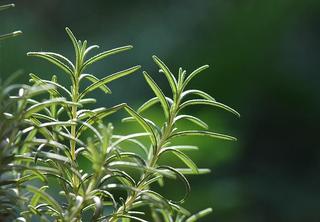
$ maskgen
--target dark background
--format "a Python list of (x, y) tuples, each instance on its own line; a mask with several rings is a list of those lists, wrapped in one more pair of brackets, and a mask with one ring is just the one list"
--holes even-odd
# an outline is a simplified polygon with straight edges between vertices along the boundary
[[(320, 0), (218, 0), (126, 1), (40, 0), (16, 1), (17, 8), (0, 13), (0, 34), (19, 29), (25, 31), (23, 36), (0, 43), (0, 77), (5, 78), (18, 69), (22, 68), (25, 74), (20, 78), (19, 82), (27, 82), (29, 72), (35, 72), (48, 79), (51, 74), (57, 74), (63, 81), (63, 76), (52, 66), (33, 58), (29, 58), (25, 55), (27, 51), (54, 51), (72, 56), (72, 48), (64, 30), (65, 25), (70, 27), (79, 39), (88, 39), (90, 43), (99, 44), (103, 50), (128, 44), (133, 44), (135, 48), (128, 53), (118, 55), (96, 65), (91, 71), (101, 77), (113, 72), (139, 63), (169, 92), (164, 78), (156, 72), (156, 67), (151, 58), (153, 54), (159, 55), (176, 74), (180, 65), (190, 72), (201, 65), (210, 64), (211, 68), (193, 81), (193, 87), (207, 91), (218, 100), (235, 108), (243, 115), (240, 119), (219, 110), (203, 107), (193, 110), (194, 114), (200, 116), (210, 124), (212, 130), (234, 135), (238, 138), (238, 142), (233, 143), (201, 138), (187, 141), (200, 146), (200, 150), (192, 155), (199, 166), (212, 168), (213, 174), (191, 178), (192, 194), (185, 206), (195, 212), (209, 206), (213, 207), (214, 213), (201, 221), (256, 222), (315, 222), (320, 221), (320, 161), (319, 130), (320, 120), (320, 79), (319, 75), (320, 41)], [(114, 94), (107, 96), (97, 95), (100, 99), (100, 105), (109, 106), (122, 102), (127, 102), (135, 108), (152, 96), (140, 72), (111, 85)], [(169, 187), (168, 192), (174, 193), (177, 187)], [(119, 125), (119, 131), (124, 126)]]

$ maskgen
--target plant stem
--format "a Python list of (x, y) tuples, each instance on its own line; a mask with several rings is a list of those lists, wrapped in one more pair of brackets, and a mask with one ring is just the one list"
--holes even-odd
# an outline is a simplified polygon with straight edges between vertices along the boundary
[[(73, 85), (72, 94), (72, 102), (76, 103), (78, 102), (79, 94), (79, 85), (78, 78), (75, 78), (75, 81)], [(75, 140), (71, 140), (70, 142), (71, 154), (72, 162), (75, 167), (76, 165), (76, 142)], [(76, 121), (77, 119), (77, 105), (72, 105), (72, 111), (71, 116), (73, 121)], [(77, 189), (79, 184), (79, 180), (77, 176), (73, 174), (73, 179), (72, 177), (73, 183), (74, 190), (75, 189)], [(76, 125), (72, 125), (71, 128), (71, 136), (75, 139), (77, 135), (76, 134)], [(77, 76), (76, 74), (75, 76)]]
[[(159, 158), (159, 154), (164, 144), (166, 143), (172, 132), (173, 125), (174, 119), (176, 115), (177, 108), (174, 108), (172, 111), (168, 121), (167, 122), (167, 126), (164, 130), (163, 136), (162, 137), (156, 147), (154, 147), (155, 151), (155, 155), (153, 155), (149, 162), (147, 167), (151, 168), (155, 167)], [(132, 205), (135, 201), (140, 191), (141, 189), (142, 191), (145, 184), (145, 178), (147, 178), (152, 173), (145, 171), (142, 175), (137, 187), (135, 189), (139, 191), (133, 191), (131, 195), (128, 196), (125, 202), (125, 204), (118, 208), (117, 212), (113, 214), (111, 218), (110, 217), (109, 222), (116, 222), (118, 221), (118, 217), (117, 215), (121, 214), (124, 210), (128, 211), (132, 206)], [(180, 101), (178, 99), (178, 105)]]

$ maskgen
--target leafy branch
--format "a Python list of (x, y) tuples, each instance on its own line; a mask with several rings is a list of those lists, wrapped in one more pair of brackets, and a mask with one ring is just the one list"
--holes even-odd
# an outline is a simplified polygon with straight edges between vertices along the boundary
[[(190, 185), (184, 174), (198, 174), (201, 172), (209, 172), (205, 169), (199, 169), (189, 156), (182, 151), (188, 149), (194, 149), (195, 147), (183, 145), (171, 146), (172, 139), (185, 136), (206, 136), (219, 139), (234, 141), (237, 140), (233, 137), (228, 135), (207, 131), (208, 127), (207, 124), (197, 117), (190, 115), (181, 114), (187, 107), (197, 105), (207, 105), (223, 109), (239, 117), (241, 116), (237, 111), (219, 102), (203, 91), (193, 89), (185, 90), (191, 80), (195, 77), (202, 71), (208, 68), (207, 65), (200, 67), (187, 76), (185, 71), (180, 67), (177, 79), (167, 66), (157, 57), (153, 55), (153, 59), (159, 68), (159, 72), (163, 73), (168, 81), (172, 91), (172, 98), (166, 96), (162, 90), (146, 71), (142, 72), (148, 84), (156, 96), (152, 98), (142, 105), (136, 113), (131, 107), (124, 107), (131, 116), (123, 121), (136, 120), (150, 136), (151, 145), (148, 155), (146, 169), (153, 169), (153, 171), (145, 170), (137, 184), (133, 193), (127, 197), (125, 202), (110, 219), (111, 222), (116, 221), (120, 218), (128, 215), (129, 210), (134, 207), (135, 203), (141, 200), (145, 193), (151, 192), (163, 201), (168, 203), (170, 210), (177, 210), (180, 219), (181, 207), (177, 207), (174, 201), (167, 200), (159, 194), (156, 194), (150, 190), (150, 185), (160, 179), (163, 171), (169, 172), (184, 182), (186, 189), (186, 195), (177, 203), (183, 203), (190, 192)], [(151, 120), (145, 118), (140, 114), (157, 103), (160, 103), (165, 117), (165, 121), (162, 126), (158, 126)], [(166, 166), (158, 165), (158, 161), (164, 153), (172, 153), (188, 167), (187, 169), (176, 169), (170, 166)], [(188, 120), (206, 130), (178, 130), (176, 123), (184, 120)], [(168, 209), (156, 208), (163, 215), (170, 215)], [(163, 218), (166, 221), (175, 221), (171, 216), (167, 216)], [(193, 221), (199, 216), (192, 216), (186, 221)], [(201, 99), (187, 99), (188, 96), (197, 96)], [(187, 212), (184, 216), (190, 216)]]
[[(235, 137), (211, 131), (206, 123), (198, 117), (188, 114), (188, 108), (200, 105), (204, 105), (225, 110), (239, 117), (239, 113), (230, 107), (217, 101), (206, 92), (196, 89), (188, 89), (192, 80), (209, 67), (207, 65), (200, 67), (189, 74), (180, 67), (178, 74), (174, 75), (164, 62), (154, 55), (153, 60), (170, 85), (172, 95), (168, 96), (145, 70), (143, 76), (155, 96), (144, 103), (136, 111), (124, 102), (110, 107), (90, 108), (97, 101), (89, 95), (96, 90), (100, 90), (106, 94), (111, 94), (109, 83), (134, 73), (140, 69), (139, 65), (98, 78), (95, 74), (88, 72), (90, 66), (113, 55), (130, 50), (132, 46), (124, 46), (90, 55), (95, 50), (99, 49), (98, 45), (89, 46), (87, 41), (79, 41), (70, 29), (65, 28), (74, 50), (74, 58), (70, 59), (61, 54), (50, 52), (28, 52), (28, 56), (36, 57), (55, 65), (59, 74), (47, 79), (42, 79), (38, 74), (30, 73), (30, 85), (10, 85), (0, 89), (0, 128), (5, 130), (0, 131), (0, 217), (5, 214), (17, 214), (15, 221), (26, 222), (33, 221), (37, 218), (41, 221), (74, 222), (86, 221), (123, 222), (138, 221), (147, 222), (147, 211), (150, 211), (153, 222), (194, 222), (212, 212), (211, 208), (192, 214), (182, 206), (187, 199), (191, 189), (187, 176), (192, 175), (207, 174), (211, 170), (199, 168), (184, 151), (198, 149), (198, 147), (185, 144), (176, 144), (175, 138), (194, 136), (203, 136), (235, 142)], [(136, 121), (144, 131), (123, 135), (115, 134), (112, 124), (104, 125), (106, 118), (121, 110), (125, 111), (130, 115), (123, 122)], [(162, 186), (167, 178), (179, 180), (183, 183), (186, 191), (181, 200), (172, 200), (155, 191), (155, 184)], [(146, 118), (143, 113), (158, 103), (162, 108), (164, 119), (163, 124), (157, 125), (154, 120)], [(171, 153), (184, 164), (184, 169), (160, 163), (167, 153)], [(189, 121), (196, 126), (192, 129), (179, 129), (178, 122)], [(61, 74), (65, 75), (71, 83), (69, 86), (59, 81)], [(0, 40), (20, 34), (20, 30), (9, 34), (0, 36)], [(15, 6), (11, 4), (0, 7), (0, 11)], [(15, 198), (22, 203), (15, 208)]]

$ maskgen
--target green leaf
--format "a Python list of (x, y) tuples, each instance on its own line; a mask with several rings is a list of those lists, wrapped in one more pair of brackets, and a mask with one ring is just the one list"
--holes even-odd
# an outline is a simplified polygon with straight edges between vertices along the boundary
[(135, 133), (127, 135), (123, 136), (119, 136), (121, 137), (117, 136), (112, 138), (120, 138), (111, 144), (113, 145), (111, 146), (116, 146), (123, 142), (125, 142), (130, 139), (135, 138), (141, 137), (150, 136), (150, 133)]
[(114, 196), (109, 192), (105, 190), (97, 189), (96, 189), (92, 191), (93, 195), (100, 195), (106, 198), (110, 198), (112, 201), (113, 206), (116, 207), (117, 204), (116, 203)]
[(164, 148), (160, 151), (159, 155), (160, 157), (163, 153), (168, 152), (172, 152), (188, 166), (192, 171), (192, 172), (197, 174), (198, 172), (198, 168), (194, 162), (185, 154), (179, 150), (172, 148), (167, 148), (169, 147), (165, 148)]
[(170, 138), (172, 139), (173, 138), (184, 136), (206, 136), (214, 138), (226, 140), (234, 141), (238, 140), (236, 138), (228, 135), (222, 134), (206, 131), (189, 130), (187, 131), (182, 131), (172, 134)]
[(60, 204), (56, 201), (49, 195), (45, 192), (41, 190), (40, 190), (36, 187), (29, 185), (26, 188), (27, 190), (40, 196), (47, 204), (51, 205), (54, 209), (58, 211), (61, 217), (63, 211), (61, 207), (60, 208)]
[(92, 199), (95, 205), (95, 209), (94, 214), (92, 218), (92, 221), (96, 221), (101, 214), (102, 214), (103, 210), (103, 205), (102, 201), (98, 196), (94, 196)]
[(183, 84), (183, 89), (187, 86), (190, 81), (197, 75), (206, 69), (209, 68), (209, 65), (206, 65), (202, 66), (195, 70), (188, 76)]
[(59, 161), (63, 163), (70, 163), (70, 160), (66, 157), (58, 154), (47, 152), (41, 151), (36, 153), (37, 157), (39, 157), (47, 159), (51, 159), (57, 161)]
[(198, 213), (193, 215), (186, 220), (186, 222), (194, 222), (199, 220), (197, 219), (203, 218), (203, 217), (208, 215), (208, 214), (212, 213), (212, 208), (208, 208), (204, 210), (203, 210)]
[(134, 66), (134, 67), (118, 72), (110, 75), (104, 78), (99, 81), (94, 83), (86, 88), (80, 95), (80, 99), (88, 93), (96, 89), (101, 87), (101, 86), (106, 84), (112, 81), (122, 77), (133, 73), (142, 67), (140, 66)]
[[(91, 82), (94, 83), (96, 83), (100, 81), (98, 78), (93, 75), (89, 74), (82, 74), (80, 77), (80, 79), (85, 78)], [(107, 86), (103, 84), (103, 86), (102, 84), (99, 88), (104, 92), (107, 93), (111, 93), (111, 91)]]
[(85, 50), (83, 54), (84, 56), (85, 57), (88, 53), (94, 49), (99, 49), (99, 46), (97, 45), (93, 45), (91, 46), (90, 46)]
[(81, 71), (85, 71), (84, 70), (87, 66), (92, 64), (109, 56), (115, 54), (134, 48), (130, 45), (127, 46), (121, 47), (109, 50), (98, 54), (92, 57), (86, 61), (84, 62), (83, 67)]
[(185, 168), (176, 168), (176, 170), (185, 175), (198, 175), (207, 174), (211, 173), (211, 170), (206, 168), (198, 168), (198, 172), (196, 173), (194, 173), (191, 169)]
[(185, 102), (180, 105), (179, 110), (180, 111), (186, 107), (188, 106), (197, 105), (208, 105), (221, 108), (232, 113), (237, 116), (240, 117), (240, 114), (235, 110), (230, 107), (219, 102), (206, 100), (204, 99), (193, 99)]
[(47, 107), (51, 106), (53, 104), (57, 104), (74, 105), (80, 105), (80, 104), (67, 101), (63, 98), (57, 98), (49, 100), (39, 103), (38, 103), (30, 107), (26, 110), (24, 114), (26, 118), (30, 117), (32, 114), (40, 111)]
[(80, 99), (79, 102), (81, 104), (85, 104), (96, 103), (97, 102), (96, 99), (92, 98), (86, 98), (84, 99)]
[(108, 164), (118, 159), (124, 158), (128, 158), (132, 159), (137, 160), (138, 164), (143, 165), (141, 166), (145, 166), (147, 165), (145, 161), (142, 157), (137, 154), (130, 152), (123, 152), (119, 154), (115, 154), (109, 157), (105, 160), (106, 164)]
[(185, 201), (189, 194), (191, 190), (191, 189), (190, 185), (188, 181), (184, 175), (174, 168), (169, 166), (161, 166), (156, 169), (163, 170), (167, 170), (174, 173), (184, 184), (186, 189), (186, 192), (183, 198), (179, 201), (173, 201), (171, 202), (178, 203), (183, 203)]
[[(65, 130), (66, 128), (64, 127), (76, 125), (76, 123), (75, 122), (65, 121), (57, 121), (55, 120), (52, 122), (41, 123), (40, 121), (36, 121), (36, 120), (32, 118), (31, 121), (34, 122), (35, 126), (31, 126), (27, 128), (22, 131), (24, 134), (29, 132), (37, 128), (41, 128), (57, 126), (62, 126)], [(41, 115), (42, 114), (33, 114), (36, 116), (41, 116)], [(46, 115), (42, 115), (43, 116), (45, 116)], [(68, 130), (67, 131), (68, 133)]]
[[(158, 103), (159, 102), (159, 98), (157, 97), (156, 97), (149, 99), (149, 100), (139, 107), (137, 112), (140, 113), (141, 113), (150, 108), (154, 105)], [(173, 103), (172, 99), (171, 99), (167, 97), (166, 96), (167, 103), (172, 104), (173, 104)]]
[(168, 200), (158, 193), (154, 191), (146, 189), (143, 189), (139, 194), (139, 196), (145, 195), (148, 199), (144, 198), (142, 199), (146, 200), (151, 199), (148, 201), (152, 200), (151, 203), (154, 202), (158, 205), (160, 204), (161, 208), (163, 208), (162, 207), (170, 210), (171, 208), (170, 204)]
[[(161, 136), (162, 134), (161, 128), (155, 124), (152, 120), (145, 118), (144, 119), (149, 125), (153, 127), (155, 133), (157, 132), (156, 136), (157, 135)], [(123, 118), (122, 121), (123, 122), (135, 122), (136, 120), (135, 118), (131, 117), (125, 117), (127, 118)]]
[[(35, 207), (38, 203), (41, 196), (38, 194), (34, 194), (34, 195), (31, 200), (30, 203), (31, 206)], [(44, 192), (48, 187), (49, 186), (44, 186), (39, 189), (39, 190)]]
[(1, 5), (0, 7), (0, 11), (1, 11), (11, 8), (15, 7), (15, 4), (8, 4), (4, 5)]
[(159, 87), (154, 81), (148, 74), (148, 73), (144, 71), (143, 73), (146, 80), (149, 85), (155, 94), (158, 98), (163, 108), (166, 118), (169, 118), (170, 108), (168, 103), (166, 99), (166, 97), (162, 91)]
[(75, 80), (75, 78), (73, 74), (73, 71), (65, 64), (58, 59), (50, 55), (45, 52), (28, 52), (27, 54), (28, 56), (32, 56), (42, 58), (52, 63), (64, 71), (70, 76), (73, 81)]
[(70, 39), (71, 40), (74, 47), (76, 58), (76, 62), (79, 63), (80, 53), (80, 48), (78, 42), (78, 41), (75, 37), (71, 30), (67, 27), (65, 29)]
[(182, 85), (185, 78), (186, 71), (184, 70), (180, 67), (179, 69), (178, 80), (178, 84), (180, 91), (182, 86)]
[(15, 31), (13, 32), (8, 34), (0, 35), (0, 40), (2, 40), (8, 38), (14, 37), (18, 36), (22, 34), (22, 31)]
[[(92, 125), (96, 122), (100, 120), (101, 120), (107, 116), (108, 116), (118, 111), (126, 106), (126, 104), (124, 103), (120, 104), (119, 104), (110, 108), (104, 108), (100, 109), (93, 115), (84, 122), (90, 125)], [(77, 133), (77, 137), (79, 137), (84, 130), (87, 129), (87, 126), (83, 125), (81, 125), (78, 130)]]
[(130, 175), (123, 171), (119, 170), (113, 170), (112, 173), (105, 176), (100, 179), (99, 184), (98, 186), (101, 187), (106, 181), (111, 180), (115, 178), (122, 181), (125, 185), (132, 186), (132, 187), (136, 186), (136, 182), (135, 181)]
[(163, 72), (168, 80), (169, 83), (173, 93), (174, 97), (176, 96), (177, 90), (177, 82), (174, 76), (169, 69), (158, 57), (154, 55), (153, 57), (152, 57), (155, 62), (160, 68)]
[(200, 149), (196, 146), (186, 145), (178, 145), (174, 146), (165, 147), (163, 148), (167, 148), (179, 150), (185, 150), (183, 151), (188, 150), (196, 150)]
[(152, 184), (152, 183), (157, 182), (164, 177), (160, 175), (158, 176), (153, 177), (142, 184), (144, 185), (140, 187), (142, 188), (140, 189), (145, 189)]
[[(37, 85), (50, 85), (49, 83), (45, 83), (44, 80), (43, 80), (34, 74), (32, 73), (31, 73), (28, 75), (32, 78), (28, 81), (31, 82)], [(53, 88), (54, 89), (49, 89), (48, 91), (50, 95), (57, 97), (64, 97), (59, 93), (58, 89), (57, 91), (53, 85), (52, 84)]]
[(209, 128), (207, 124), (198, 118), (190, 115), (181, 115), (177, 116), (174, 120), (174, 122), (178, 122), (177, 121), (185, 119), (190, 121), (196, 124), (205, 129), (208, 129)]
[(203, 98), (211, 101), (215, 101), (215, 99), (208, 94), (200, 90), (192, 89), (190, 90), (184, 91), (181, 95), (181, 99), (182, 99), (187, 96), (190, 95), (197, 95)]
[(130, 107), (129, 106), (125, 106), (125, 110), (134, 118), (135, 118), (138, 123), (146, 130), (146, 132), (150, 133), (150, 138), (151, 140), (153, 145), (156, 145), (157, 143), (157, 138), (152, 126), (150, 126), (148, 122), (141, 116)]
[(117, 216), (117, 218), (126, 218), (136, 220), (142, 222), (149, 222), (149, 221), (139, 218), (135, 216), (127, 215), (119, 215), (121, 216)]
[[(141, 149), (145, 155), (148, 155), (148, 150), (144, 144), (139, 141), (135, 139), (128, 139), (128, 138), (124, 141), (137, 145), (138, 148), (142, 148)], [(116, 138), (121, 138), (125, 136), (120, 136), (114, 135), (111, 137)], [(148, 132), (147, 134), (146, 132), (146, 136), (149, 136)]]
[(61, 60), (66, 64), (72, 69), (74, 70), (75, 68), (73, 64), (69, 59), (62, 55), (57, 53), (49, 52), (44, 52), (42, 53), (46, 53), (46, 54)]
[(138, 108), (137, 112), (140, 113), (148, 109), (159, 102), (159, 98), (157, 97), (152, 98), (150, 99)]

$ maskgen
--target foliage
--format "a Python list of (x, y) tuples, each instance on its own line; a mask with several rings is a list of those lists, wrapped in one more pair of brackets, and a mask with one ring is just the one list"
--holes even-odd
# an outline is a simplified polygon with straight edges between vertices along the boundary
[[(107, 94), (111, 93), (108, 83), (134, 73), (142, 67), (136, 66), (108, 75), (100, 79), (86, 71), (91, 65), (112, 55), (130, 50), (133, 46), (126, 46), (102, 52), (90, 57), (92, 51), (100, 47), (96, 45), (88, 46), (87, 41), (78, 41), (69, 28), (65, 29), (72, 43), (75, 54), (74, 62), (60, 54), (51, 52), (29, 52), (28, 56), (37, 57), (55, 65), (60, 72), (67, 76), (70, 82), (70, 87), (60, 82), (56, 75), (49, 80), (43, 79), (38, 74), (30, 73), (31, 86), (19, 86), (18, 95), (7, 100), (19, 108), (8, 109), (6, 105), (1, 105), (1, 124), (9, 132), (3, 132), (0, 137), (2, 158), (1, 163), (8, 167), (9, 173), (15, 179), (2, 182), (13, 181), (22, 199), (22, 203), (16, 221), (111, 221), (146, 221), (151, 217), (152, 221), (179, 222), (190, 222), (195, 221), (211, 212), (211, 207), (193, 215), (182, 206), (190, 192), (191, 188), (186, 176), (210, 173), (209, 169), (200, 169), (184, 151), (189, 150), (196, 150), (197, 147), (184, 144), (177, 144), (174, 139), (187, 136), (205, 136), (213, 138), (234, 141), (235, 137), (210, 131), (207, 124), (197, 117), (187, 114), (187, 108), (198, 105), (206, 105), (222, 109), (239, 116), (235, 110), (217, 101), (205, 92), (195, 89), (187, 89), (191, 81), (209, 66), (200, 67), (189, 74), (180, 67), (178, 74), (174, 75), (164, 62), (154, 55), (153, 60), (170, 85), (172, 95), (167, 97), (160, 87), (146, 71), (142, 72), (146, 81), (156, 96), (146, 102), (136, 111), (124, 102), (110, 107), (91, 108), (97, 99), (89, 97), (92, 91), (101, 90)], [(122, 122), (136, 122), (143, 130), (126, 135), (115, 135), (112, 124), (103, 125), (107, 116), (124, 109), (130, 115)], [(170, 200), (155, 190), (156, 184), (166, 187), (167, 178), (181, 181), (185, 188), (185, 195), (179, 200)], [(144, 112), (159, 103), (163, 109), (164, 121), (160, 125), (145, 117)], [(186, 168), (178, 168), (160, 163), (166, 153), (171, 153), (184, 164)], [(192, 129), (181, 129), (176, 125), (182, 121), (190, 121), (204, 130)], [(84, 165), (91, 166), (88, 170)], [(12, 206), (7, 210), (13, 210)]]

